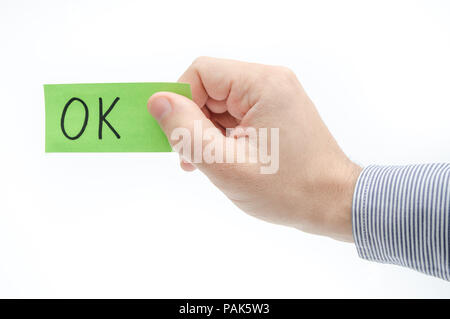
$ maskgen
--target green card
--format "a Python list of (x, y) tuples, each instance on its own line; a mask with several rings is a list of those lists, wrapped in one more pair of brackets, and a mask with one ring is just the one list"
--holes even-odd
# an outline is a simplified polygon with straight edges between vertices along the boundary
[(147, 111), (147, 102), (150, 96), (159, 91), (170, 91), (191, 98), (191, 92), (189, 84), (177, 83), (106, 83), (102, 84), (44, 84), (46, 123), (46, 139), (45, 148), (46, 152), (170, 152), (172, 149), (165, 135), (160, 128), (157, 122)]

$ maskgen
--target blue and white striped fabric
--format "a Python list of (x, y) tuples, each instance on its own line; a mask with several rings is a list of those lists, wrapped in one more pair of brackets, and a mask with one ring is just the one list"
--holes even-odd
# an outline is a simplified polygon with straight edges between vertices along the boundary
[(422, 164), (403, 166), (370, 166), (365, 168), (360, 175), (354, 192), (352, 213), (353, 227), (353, 234), (359, 256), (368, 260), (399, 265), (411, 268), (421, 272), (450, 281), (450, 164)]

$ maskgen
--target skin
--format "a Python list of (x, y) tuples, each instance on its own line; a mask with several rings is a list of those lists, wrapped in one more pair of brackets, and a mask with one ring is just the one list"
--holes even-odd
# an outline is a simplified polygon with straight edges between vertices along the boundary
[[(191, 163), (185, 158), (181, 160), (181, 167), (187, 171), (199, 169), (235, 204), (246, 213), (267, 221), (292, 227), (311, 233), (328, 236), (335, 239), (353, 242), (351, 216), (352, 199), (356, 181), (361, 171), (360, 167), (349, 160), (340, 148), (320, 117), (313, 103), (307, 95), (294, 73), (285, 67), (272, 66), (206, 57), (197, 58), (178, 81), (191, 84), (193, 100), (168, 92), (160, 92), (153, 95), (148, 102), (149, 112), (155, 117), (173, 146), (179, 141), (170, 138), (173, 129), (183, 127), (193, 131), (194, 120), (201, 120), (203, 129), (214, 128), (214, 134), (224, 134), (224, 128), (248, 127), (261, 128), (279, 128), (279, 171), (274, 174), (259, 174), (259, 163)], [(236, 139), (243, 143), (247, 142), (246, 136), (241, 136)]]

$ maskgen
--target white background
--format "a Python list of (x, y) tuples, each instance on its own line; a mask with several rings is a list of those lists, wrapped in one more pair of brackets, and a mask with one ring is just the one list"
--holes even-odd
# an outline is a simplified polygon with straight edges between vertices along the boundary
[(189, 175), (179, 168), (177, 154), (44, 154), (44, 83), (175, 81), (197, 55), (206, 55), (288, 66), (295, 71), (329, 127), (346, 153), (360, 165), (441, 162), (450, 162), (450, 5), (448, 1), (223, 1), (2, 1), (0, 8), (0, 297), (387, 297), (450, 297), (450, 284), (400, 267), (371, 263), (359, 259), (354, 246), (256, 220), (239, 211), (198, 172)]

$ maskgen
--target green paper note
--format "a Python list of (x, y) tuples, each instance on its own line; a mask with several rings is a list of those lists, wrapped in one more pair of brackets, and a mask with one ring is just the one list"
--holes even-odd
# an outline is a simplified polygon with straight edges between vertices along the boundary
[(44, 84), (46, 123), (46, 139), (45, 148), (46, 152), (168, 152), (172, 150), (165, 135), (160, 128), (157, 122), (147, 111), (147, 102), (150, 96), (159, 91), (169, 91), (191, 98), (190, 84), (176, 83), (103, 83), (101, 84)]

